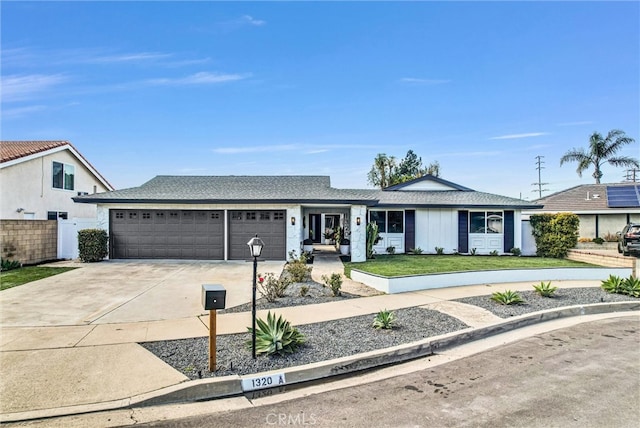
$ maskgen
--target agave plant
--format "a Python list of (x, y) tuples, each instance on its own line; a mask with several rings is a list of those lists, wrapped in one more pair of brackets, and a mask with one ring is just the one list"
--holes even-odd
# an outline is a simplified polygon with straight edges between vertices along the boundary
[[(274, 355), (273, 354), (283, 355), (295, 352), (298, 346), (305, 342), (305, 336), (299, 332), (297, 328), (291, 326), (287, 320), (283, 319), (281, 314), (276, 320), (276, 315), (268, 311), (266, 322), (261, 318), (256, 319), (257, 326), (256, 333), (256, 354)], [(252, 347), (252, 341), (248, 340), (247, 345)], [(252, 333), (252, 328), (248, 327), (249, 333)]]
[(377, 329), (392, 329), (395, 322), (397, 318), (394, 312), (385, 309), (380, 311), (379, 311), (374, 319), (372, 326)]
[(622, 286), (622, 291), (623, 293), (636, 298), (640, 297), (640, 279), (632, 276), (624, 280)]
[(508, 305), (524, 303), (524, 301), (517, 292), (511, 290), (507, 290), (503, 292), (493, 292), (491, 299), (502, 305)]
[(623, 279), (619, 277), (614, 275), (610, 275), (610, 277), (606, 280), (601, 282), (601, 287), (606, 291), (610, 293), (621, 293), (623, 289), (623, 285), (624, 281)]
[(552, 287), (550, 281), (546, 283), (542, 280), (539, 285), (533, 285), (535, 291), (543, 297), (553, 297), (553, 295), (558, 288), (559, 287)]

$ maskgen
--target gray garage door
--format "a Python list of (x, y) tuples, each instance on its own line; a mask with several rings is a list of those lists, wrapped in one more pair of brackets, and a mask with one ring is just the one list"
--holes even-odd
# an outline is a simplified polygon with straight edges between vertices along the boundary
[(117, 259), (139, 258), (144, 259), (180, 259), (203, 260), (224, 260), (224, 211), (186, 210), (111, 210), (110, 238), (111, 242), (111, 257)]
[(255, 211), (229, 211), (229, 239), (230, 245), (229, 258), (233, 260), (242, 260), (251, 258), (247, 242), (257, 234), (264, 241), (265, 245), (261, 258), (268, 260), (286, 260), (286, 234), (285, 211)]

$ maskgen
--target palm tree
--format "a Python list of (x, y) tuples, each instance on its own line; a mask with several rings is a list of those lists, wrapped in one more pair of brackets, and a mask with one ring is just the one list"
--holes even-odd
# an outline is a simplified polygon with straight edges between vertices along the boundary
[(624, 156), (616, 157), (615, 155), (624, 145), (633, 143), (635, 140), (626, 136), (622, 130), (610, 130), (605, 139), (599, 132), (594, 132), (590, 137), (589, 151), (574, 148), (565, 153), (560, 161), (560, 165), (566, 162), (578, 162), (577, 173), (581, 177), (583, 172), (593, 165), (594, 169), (593, 177), (595, 178), (596, 184), (600, 184), (600, 180), (603, 175), (601, 168), (604, 162), (616, 167), (630, 167), (639, 168), (640, 165), (635, 158)]

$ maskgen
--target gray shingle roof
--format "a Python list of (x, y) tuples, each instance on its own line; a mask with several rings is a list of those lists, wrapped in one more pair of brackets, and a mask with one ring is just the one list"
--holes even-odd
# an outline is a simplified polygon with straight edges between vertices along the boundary
[[(629, 186), (629, 183), (616, 183), (612, 184), (592, 184), (580, 185), (546, 196), (535, 201), (544, 206), (543, 211), (561, 212), (563, 211), (578, 212), (583, 212), (613, 210), (608, 207), (607, 198), (607, 187), (620, 186)], [(629, 210), (629, 208), (624, 208), (624, 210)]]
[(512, 198), (474, 191), (415, 191), (360, 189), (339, 189), (331, 187), (329, 176), (158, 176), (139, 187), (77, 197), (73, 200), (83, 203), (319, 203), (359, 204), (371, 206), (438, 207), (490, 207), (537, 208), (535, 204)]

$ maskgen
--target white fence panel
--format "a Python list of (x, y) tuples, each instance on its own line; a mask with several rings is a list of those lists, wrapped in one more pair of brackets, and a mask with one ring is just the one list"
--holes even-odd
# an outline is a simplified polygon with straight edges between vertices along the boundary
[(60, 259), (76, 259), (79, 257), (78, 244), (78, 231), (84, 229), (97, 228), (97, 218), (73, 218), (75, 219), (61, 220), (58, 221), (58, 244), (57, 257)]

